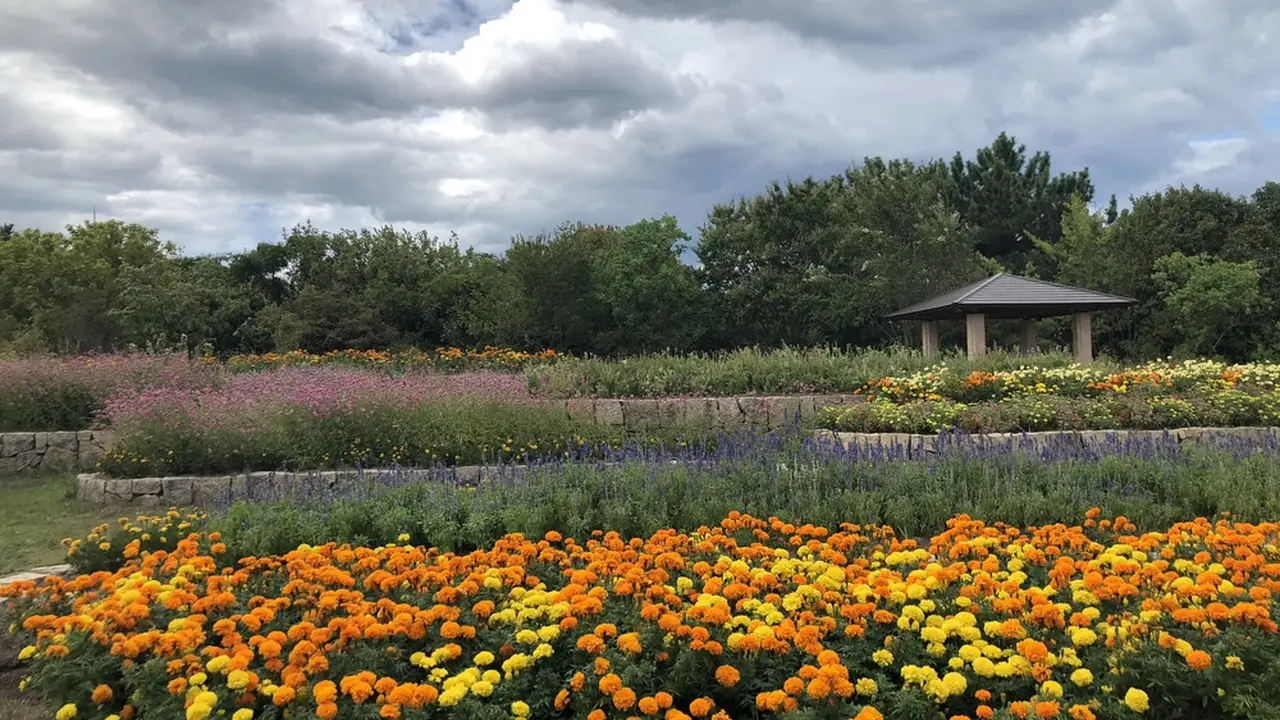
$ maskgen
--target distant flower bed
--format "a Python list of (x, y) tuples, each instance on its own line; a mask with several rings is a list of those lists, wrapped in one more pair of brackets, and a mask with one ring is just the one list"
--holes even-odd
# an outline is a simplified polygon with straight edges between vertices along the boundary
[(518, 369), (532, 363), (543, 363), (553, 361), (559, 357), (553, 349), (530, 352), (494, 346), (488, 346), (479, 350), (470, 350), (454, 347), (440, 347), (431, 352), (415, 349), (396, 351), (350, 349), (316, 354), (299, 351), (253, 355), (233, 355), (223, 361), (213, 358), (201, 359), (205, 364), (220, 364), (232, 371), (252, 370), (303, 365), (319, 365), (336, 364), (360, 367), (408, 369), (446, 369), (451, 370)]
[(564, 409), (540, 403), (530, 396), (520, 376), (496, 372), (379, 374), (339, 365), (283, 367), (269, 372), (233, 374), (214, 387), (160, 390), (110, 398), (102, 415), (116, 433), (115, 446), (101, 458), (101, 469), (116, 476), (207, 474), (253, 470), (306, 469), (361, 466), (472, 464), (524, 457), (555, 457), (584, 446), (620, 441), (621, 429), (573, 423)]
[(1280, 426), (1280, 364), (1228, 365), (1207, 361), (1179, 363), (1155, 363), (1119, 372), (1109, 372), (1085, 366), (1046, 368), (1029, 367), (1000, 372), (972, 372), (964, 376), (942, 367), (902, 377), (886, 377), (868, 383), (858, 390), (869, 402), (824, 409), (824, 425), (833, 429), (860, 432), (934, 432), (957, 429), (967, 432), (999, 432), (1101, 429), (1158, 429), (1197, 426)]
[(1251, 395), (1274, 393), (1280, 383), (1280, 364), (1267, 363), (1231, 365), (1209, 360), (1195, 360), (1178, 363), (1159, 361), (1118, 371), (1103, 367), (1079, 365), (1060, 367), (1026, 366), (1010, 370), (959, 372), (950, 366), (941, 365), (908, 375), (876, 378), (862, 385), (855, 392), (868, 398), (903, 403), (925, 400), (976, 403), (1039, 395), (1079, 398), (1091, 398), (1128, 394), (1175, 395), (1198, 392), (1232, 390)]
[(131, 401), (141, 395), (185, 391), (205, 393), (223, 386), (232, 377), (241, 374), (297, 367), (329, 366), (394, 376), (454, 373), (502, 373), (523, 386), (517, 371), (529, 365), (552, 363), (558, 356), (552, 349), (529, 353), (506, 348), (491, 347), (476, 351), (441, 347), (432, 352), (413, 350), (396, 352), (351, 350), (314, 355), (302, 352), (233, 356), (224, 362), (214, 358), (191, 359), (181, 354), (119, 354), (66, 357), (36, 357), (0, 360), (0, 432), (82, 430), (111, 423), (110, 413), (104, 413), (106, 406)]
[(642, 538), (604, 531), (573, 539), (556, 530), (529, 537), (513, 534), (463, 556), (409, 544), (409, 534), (383, 546), (305, 545), (279, 556), (229, 557), (219, 533), (199, 530), (175, 513), (163, 531), (186, 535), (169, 554), (138, 550), (120, 571), (6, 588), (29, 687), (53, 701), (62, 720), (115, 718), (478, 718), (839, 718), (905, 720), (932, 718), (1254, 718), (1276, 716), (1280, 642), (1272, 607), (1280, 582), (1280, 526), (1200, 519), (1142, 534), (1123, 516), (1108, 521), (1092, 510), (1079, 526), (1013, 527), (958, 517), (930, 541), (918, 544), (883, 526), (793, 524), (738, 514), (690, 533), (664, 530)]
[(88, 429), (98, 423), (107, 399), (112, 396), (130, 396), (146, 391), (158, 391), (206, 387), (219, 382), (219, 370), (192, 362), (184, 355), (119, 354), (69, 357), (35, 357), (16, 359), (0, 359), (0, 432), (78, 430)]

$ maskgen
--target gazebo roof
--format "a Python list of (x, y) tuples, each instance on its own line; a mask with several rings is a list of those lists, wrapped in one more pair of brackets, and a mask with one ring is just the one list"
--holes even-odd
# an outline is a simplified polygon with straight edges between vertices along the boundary
[(1029, 319), (1098, 311), (1128, 306), (1137, 303), (1134, 299), (1003, 273), (991, 277), (937, 297), (917, 303), (885, 316), (889, 320), (927, 320), (960, 319), (970, 314), (981, 314), (991, 318), (1012, 319)]

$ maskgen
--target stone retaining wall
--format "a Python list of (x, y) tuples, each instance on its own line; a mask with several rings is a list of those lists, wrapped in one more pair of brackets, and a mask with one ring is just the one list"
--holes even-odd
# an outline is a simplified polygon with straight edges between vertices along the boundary
[[(468, 466), (456, 468), (287, 472), (260, 472), (215, 476), (191, 476), (120, 479), (89, 472), (78, 476), (78, 499), (94, 504), (121, 503), (149, 507), (177, 506), (218, 507), (239, 500), (267, 500), (295, 497), (316, 498), (357, 493), (364, 489), (428, 482), (474, 485), (486, 480), (512, 476), (513, 467)], [(813, 435), (817, 440), (837, 443), (846, 450), (922, 460), (940, 451), (967, 447), (1052, 454), (1054, 449), (1072, 447), (1095, 448), (1101, 452), (1130, 449), (1136, 453), (1173, 444), (1184, 446), (1198, 444), (1230, 447), (1233, 442), (1253, 447), (1272, 447), (1280, 451), (1280, 428), (1260, 427), (1256, 428), (1194, 428), (1160, 431), (1129, 430), (970, 435), (939, 435), (840, 433), (821, 431)]]
[(100, 473), (83, 473), (78, 476), (77, 499), (94, 504), (133, 504), (144, 507), (192, 506), (206, 508), (224, 506), (238, 500), (274, 500), (292, 497), (319, 498), (353, 493), (363, 489), (396, 487), (423, 482), (438, 482), (472, 487), (485, 480), (512, 475), (513, 466), (462, 466), (449, 468), (318, 471), (292, 471), (258, 472), (213, 476), (184, 476), (141, 478), (112, 478)]
[(803, 424), (816, 420), (824, 407), (857, 403), (864, 400), (863, 396), (848, 394), (826, 395), (705, 397), (603, 399), (588, 398), (546, 401), (562, 405), (571, 420), (624, 428), (629, 432), (640, 432), (687, 423), (708, 424), (723, 430), (757, 429), (762, 430), (782, 429), (798, 417)]
[(47, 472), (73, 472), (93, 469), (104, 451), (110, 448), (114, 438), (112, 432), (105, 430), (71, 432), (25, 432), (0, 434), (0, 476), (22, 473)]
[[(805, 396), (761, 396), (642, 399), (577, 399), (544, 401), (561, 407), (570, 419), (584, 423), (621, 427), (628, 433), (640, 433), (685, 423), (709, 424), (720, 430), (758, 429), (763, 431), (782, 428), (798, 416), (802, 423), (812, 423), (824, 407), (859, 402), (863, 398), (855, 395), (809, 395)], [(93, 470), (105, 449), (109, 449), (113, 440), (111, 430), (73, 432), (17, 433), (0, 433), (0, 475), (36, 472), (87, 472)]]
[(977, 449), (1006, 449), (1040, 454), (1073, 447), (1100, 450), (1132, 448), (1136, 451), (1146, 447), (1175, 442), (1180, 446), (1198, 445), (1228, 447), (1233, 443), (1247, 443), (1261, 447), (1274, 446), (1280, 450), (1280, 427), (1237, 427), (1233, 428), (1186, 428), (1162, 430), (1057, 431), (1024, 433), (997, 433), (974, 435), (932, 435), (897, 433), (859, 433), (820, 431), (815, 437), (829, 440), (847, 449), (859, 451), (889, 453), (895, 456), (924, 459), (941, 451), (969, 447)]

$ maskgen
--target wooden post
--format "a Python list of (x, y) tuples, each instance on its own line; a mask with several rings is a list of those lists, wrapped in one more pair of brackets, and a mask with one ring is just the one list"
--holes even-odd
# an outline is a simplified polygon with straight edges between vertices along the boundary
[(927, 320), (922, 323), (922, 346), (923, 356), (927, 359), (937, 358), (939, 354), (939, 323), (935, 320)]
[(1022, 321), (1020, 328), (1020, 350), (1022, 355), (1030, 355), (1035, 354), (1038, 350), (1037, 322), (1033, 319), (1026, 319)]
[(986, 350), (985, 318), (983, 314), (967, 314), (966, 319), (967, 353), (970, 358), (976, 358), (985, 356)]
[(1091, 313), (1078, 313), (1073, 316), (1072, 323), (1072, 345), (1076, 362), (1083, 364), (1089, 364), (1093, 362), (1091, 320)]

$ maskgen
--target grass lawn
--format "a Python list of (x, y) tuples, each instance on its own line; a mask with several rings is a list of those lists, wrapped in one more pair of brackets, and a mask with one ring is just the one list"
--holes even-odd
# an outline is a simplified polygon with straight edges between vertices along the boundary
[[(74, 500), (75, 478), (71, 475), (47, 475), (43, 476), (0, 476), (0, 556), (0, 575), (62, 562), (66, 552), (60, 541), (65, 537), (82, 536), (95, 525), (118, 518), (123, 512), (119, 507), (87, 505)], [(0, 627), (0, 720), (20, 720), (49, 716), (52, 711), (29, 693), (19, 693), (16, 688), (23, 672), (15, 667), (17, 651), (16, 639), (4, 631), (9, 621)]]
[(63, 562), (66, 552), (60, 541), (66, 537), (82, 536), (95, 525), (118, 518), (123, 513), (120, 507), (86, 505), (74, 499), (75, 479), (73, 475), (46, 475), (42, 476), (0, 476), (0, 560), (0, 575)]

